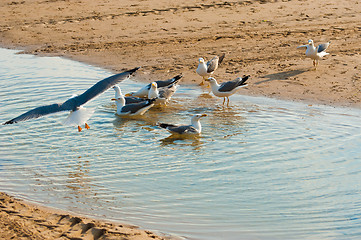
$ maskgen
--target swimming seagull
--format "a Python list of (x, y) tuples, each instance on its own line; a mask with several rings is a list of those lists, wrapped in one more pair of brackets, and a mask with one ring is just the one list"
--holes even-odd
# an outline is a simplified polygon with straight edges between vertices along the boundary
[(225, 103), (226, 97), (227, 99), (227, 107), (229, 103), (229, 96), (233, 95), (238, 89), (242, 87), (247, 86), (246, 82), (250, 76), (245, 76), (245, 75), (241, 78), (239, 77), (232, 81), (225, 82), (220, 85), (218, 84), (216, 79), (212, 77), (211, 77), (207, 79), (210, 83), (213, 94), (218, 97), (223, 97), (224, 99), (223, 104)]
[[(157, 87), (159, 88), (168, 86), (172, 84), (178, 83), (183, 76), (184, 75), (180, 74), (168, 80), (164, 80), (154, 81), (157, 83)], [(128, 94), (125, 95), (127, 96), (133, 96), (137, 97), (146, 98), (148, 97), (148, 93), (151, 87), (151, 83), (148, 84), (137, 91), (136, 92), (132, 92)]]
[(143, 101), (138, 103), (134, 103), (126, 104), (126, 101), (124, 97), (121, 92), (120, 88), (117, 86), (113, 87), (116, 92), (116, 98), (115, 98), (111, 100), (115, 100), (117, 107), (117, 112), (116, 114), (120, 116), (127, 116), (142, 115), (149, 109), (153, 106), (156, 99), (147, 99)]
[(220, 55), (222, 56), (216, 56), (214, 57), (206, 63), (204, 59), (202, 58), (198, 58), (199, 64), (196, 70), (196, 71), (198, 75), (202, 76), (202, 81), (200, 85), (202, 85), (204, 84), (204, 80), (206, 80), (206, 78), (210, 77), (218, 67), (218, 66), (223, 60), (225, 56), (225, 54)]
[[(125, 101), (125, 104), (139, 103), (140, 102), (146, 101), (147, 100), (143, 98), (128, 96), (130, 97), (124, 97)], [(116, 86), (113, 86), (114, 91), (115, 89), (115, 98), (114, 98), (110, 100), (115, 100), (119, 98), (122, 95), (121, 90), (119, 86), (115, 85)]]
[(148, 93), (148, 99), (157, 98), (156, 103), (157, 104), (161, 104), (166, 105), (174, 94), (178, 87), (177, 83), (174, 83), (165, 87), (159, 88), (158, 87), (156, 82), (152, 82), (151, 85), (151, 87)]
[(312, 39), (308, 40), (308, 44), (299, 46), (296, 48), (301, 48), (305, 47), (307, 48), (305, 53), (306, 55), (306, 57), (313, 59), (313, 65), (316, 69), (321, 58), (329, 54), (330, 53), (325, 52), (328, 47), (330, 44), (330, 42), (320, 44), (316, 47), (315, 48), (314, 43)]
[(191, 117), (191, 125), (176, 125), (163, 123), (157, 124), (161, 127), (167, 129), (170, 133), (175, 134), (183, 134), (181, 135), (188, 134), (200, 134), (202, 129), (200, 121), (200, 118), (207, 116), (207, 114), (196, 114)]
[(89, 129), (89, 126), (86, 122), (91, 116), (94, 111), (93, 109), (86, 109), (81, 105), (83, 105), (107, 90), (107, 89), (120, 82), (128, 78), (137, 71), (139, 67), (111, 76), (100, 81), (84, 92), (83, 94), (72, 97), (66, 101), (62, 103), (57, 103), (49, 105), (38, 107), (27, 112), (19, 116), (4, 123), (4, 124), (11, 124), (36, 118), (46, 115), (63, 111), (71, 111), (68, 117), (64, 123), (68, 125), (77, 125), (79, 133), (82, 129), (79, 125), (85, 124), (85, 128)]

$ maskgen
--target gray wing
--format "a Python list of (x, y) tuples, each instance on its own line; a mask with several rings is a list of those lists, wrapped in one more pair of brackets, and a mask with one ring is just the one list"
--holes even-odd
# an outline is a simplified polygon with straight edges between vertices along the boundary
[(322, 52), (326, 50), (330, 44), (330, 42), (326, 43), (325, 43), (318, 45), (317, 50), (318, 53)]
[(216, 56), (209, 61), (207, 63), (207, 73), (210, 73), (215, 71), (218, 67), (218, 66), (223, 60), (225, 56), (225, 54), (222, 54), (220, 57)]
[(102, 93), (111, 87), (126, 79), (126, 78), (130, 76), (136, 71), (140, 68), (138, 66), (137, 68), (114, 75), (104, 79), (98, 82), (82, 94), (73, 98), (74, 100), (74, 107), (78, 107), (84, 104)]
[(210, 73), (215, 71), (218, 67), (219, 58), (220, 57), (216, 56), (215, 57), (211, 59), (211, 60), (207, 62), (207, 73)]
[(174, 94), (177, 89), (177, 86), (173, 84), (174, 85), (172, 85), (168, 87), (158, 89), (159, 91), (159, 98), (161, 98), (170, 99)]
[(123, 106), (121, 110), (122, 113), (129, 113), (129, 112), (133, 114), (134, 113), (135, 113), (141, 109), (150, 105), (155, 101), (155, 99), (152, 99), (138, 103), (134, 103)]
[(137, 97), (133, 97), (129, 96), (131, 97), (124, 97), (127, 105), (128, 104), (138, 103), (146, 101), (146, 99)]
[(248, 80), (249, 76), (246, 76), (242, 78), (236, 78), (235, 80), (222, 83), (219, 88), (218, 91), (221, 92), (229, 92), (233, 90), (234, 89), (239, 86), (246, 85), (246, 81)]
[[(178, 83), (178, 81), (184, 76), (181, 74), (178, 75), (170, 79), (162, 81), (156, 81), (157, 85), (158, 88), (163, 87), (169, 86), (169, 85), (173, 84)], [(149, 85), (150, 87), (150, 84)]]
[(189, 125), (183, 125), (179, 126), (170, 124), (165, 124), (163, 123), (159, 125), (160, 127), (165, 128), (174, 133), (180, 134), (191, 133), (197, 133), (197, 131), (193, 126)]
[(4, 123), (4, 125), (7, 124), (11, 124), (16, 123), (21, 121), (25, 121), (31, 119), (33, 119), (46, 115), (62, 111), (70, 110), (72, 110), (67, 108), (62, 104), (54, 103), (56, 104), (47, 105), (35, 108), (19, 116)]

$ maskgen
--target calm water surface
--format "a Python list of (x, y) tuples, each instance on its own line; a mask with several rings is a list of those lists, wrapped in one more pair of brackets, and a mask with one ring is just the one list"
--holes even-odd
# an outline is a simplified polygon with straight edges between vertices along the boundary
[[(61, 125), (68, 113), (60, 113), (13, 125), (0, 125), (0, 190), (39, 203), (94, 217), (131, 223), (147, 228), (192, 239), (359, 239), (361, 235), (361, 143), (360, 110), (312, 105), (239, 95), (231, 97), (230, 108), (221, 107), (222, 99), (211, 97), (199, 87), (182, 85), (167, 108), (151, 110), (140, 119), (122, 119), (115, 116), (115, 105), (110, 100), (114, 95), (112, 88), (88, 104), (87, 107), (96, 107), (95, 113), (89, 121), (91, 129), (78, 133), (75, 127)], [(98, 81), (112, 74), (108, 71), (65, 59), (18, 55), (12, 50), (0, 49), (0, 121), (4, 122), (32, 108), (45, 104), (64, 101), (74, 94), (81, 93)], [(200, 138), (180, 139), (170, 138), (168, 132), (155, 126), (157, 122), (188, 123), (190, 114), (205, 113), (209, 116), (202, 119), (203, 132)], [(134, 90), (143, 85), (134, 79), (120, 84), (124, 93)]]

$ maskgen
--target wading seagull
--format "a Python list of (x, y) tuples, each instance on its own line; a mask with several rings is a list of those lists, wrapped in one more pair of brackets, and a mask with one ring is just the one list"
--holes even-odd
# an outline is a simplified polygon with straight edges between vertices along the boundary
[(239, 77), (232, 81), (225, 82), (220, 85), (217, 82), (215, 78), (211, 77), (206, 80), (210, 82), (210, 83), (213, 94), (218, 97), (223, 97), (224, 99), (223, 104), (225, 103), (226, 97), (227, 99), (227, 107), (229, 103), (229, 96), (233, 95), (238, 89), (242, 87), (247, 86), (246, 82), (250, 76), (248, 75), (249, 76), (244, 76), (241, 78)]
[(139, 69), (139, 67), (128, 71), (111, 76), (102, 80), (98, 82), (82, 94), (73, 97), (62, 103), (57, 103), (49, 105), (38, 107), (4, 123), (5, 124), (11, 124), (36, 118), (46, 115), (63, 111), (71, 111), (68, 117), (64, 123), (68, 125), (78, 125), (78, 131), (81, 131), (83, 129), (79, 126), (85, 123), (85, 128), (90, 128), (86, 122), (91, 116), (94, 111), (93, 109), (87, 109), (81, 106), (101, 94), (114, 85), (119, 83), (124, 80), (128, 78), (135, 72)]
[(220, 55), (222, 56), (216, 56), (214, 57), (206, 63), (204, 59), (202, 58), (198, 58), (199, 64), (196, 70), (197, 74), (201, 76), (202, 77), (202, 81), (200, 85), (202, 85), (204, 84), (204, 80), (212, 75), (214, 71), (218, 68), (218, 66), (223, 60), (225, 56), (225, 54)]
[[(170, 79), (162, 81), (162, 80), (158, 81), (154, 81), (157, 83), (157, 87), (165, 87), (174, 84), (178, 83), (183, 76), (184, 75), (180, 74)], [(126, 94), (126, 96), (133, 96), (137, 97), (146, 98), (148, 97), (148, 93), (151, 87), (151, 83), (147, 85), (138, 90), (139, 91), (128, 93), (130, 94)]]
[(202, 129), (200, 121), (200, 118), (207, 116), (206, 114), (196, 114), (192, 116), (191, 121), (191, 125), (176, 125), (163, 123), (157, 124), (161, 127), (167, 129), (170, 133), (175, 134), (183, 134), (181, 135), (188, 134), (200, 134)]
[(143, 101), (138, 103), (134, 103), (126, 104), (126, 101), (124, 97), (121, 92), (120, 88), (117, 86), (113, 87), (116, 92), (116, 98), (112, 99), (116, 102), (117, 108), (117, 112), (116, 114), (120, 116), (131, 116), (142, 115), (149, 109), (153, 106), (156, 99), (147, 99)]
[(151, 85), (151, 87), (148, 93), (148, 99), (150, 99), (157, 98), (156, 103), (156, 104), (160, 104), (167, 105), (167, 104), (172, 96), (173, 96), (178, 87), (177, 83), (175, 83), (171, 85), (165, 87), (159, 88), (158, 87), (156, 82), (152, 82)]
[(299, 46), (296, 48), (303, 48), (303, 47), (307, 48), (305, 53), (306, 55), (306, 57), (311, 58), (313, 61), (313, 65), (316, 69), (321, 58), (329, 54), (330, 53), (325, 52), (328, 47), (330, 44), (330, 42), (321, 44), (316, 47), (315, 48), (313, 40), (308, 40), (308, 44)]

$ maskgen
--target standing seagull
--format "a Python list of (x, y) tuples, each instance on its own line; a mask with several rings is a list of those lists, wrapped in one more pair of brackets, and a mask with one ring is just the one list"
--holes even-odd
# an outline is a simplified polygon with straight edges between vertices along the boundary
[(175, 134), (200, 134), (202, 129), (200, 121), (200, 118), (207, 116), (207, 114), (195, 114), (191, 119), (191, 125), (177, 125), (162, 123), (159, 124), (160, 127), (167, 129), (170, 133)]
[[(144, 98), (147, 98), (148, 96), (149, 91), (151, 87), (151, 83), (148, 84), (137, 91), (136, 92), (132, 92), (128, 94), (125, 95), (127, 96), (132, 96)], [(165, 87), (173, 84), (177, 84), (183, 76), (184, 75), (180, 74), (170, 79), (162, 81), (163, 80), (155, 81), (157, 83), (157, 87)]]
[(315, 48), (314, 43), (312, 39), (308, 40), (308, 44), (299, 46), (296, 48), (301, 48), (305, 47), (307, 48), (305, 53), (306, 55), (306, 57), (313, 59), (313, 65), (316, 69), (321, 58), (327, 55), (329, 55), (329, 53), (325, 52), (328, 47), (330, 44), (330, 42), (325, 43), (321, 44), (316, 47)]
[(196, 71), (198, 75), (202, 76), (202, 81), (200, 85), (202, 85), (204, 84), (204, 80), (212, 75), (214, 71), (218, 68), (218, 66), (223, 60), (225, 56), (225, 54), (220, 55), (222, 56), (216, 56), (214, 57), (206, 63), (205, 64), (205, 60), (203, 58), (199, 58), (199, 64)]
[(116, 92), (116, 98), (115, 98), (111, 100), (115, 100), (117, 107), (117, 112), (116, 114), (120, 116), (127, 116), (142, 115), (149, 109), (153, 106), (156, 99), (148, 99), (138, 103), (134, 103), (126, 104), (126, 101), (124, 97), (121, 92), (120, 88), (117, 86), (113, 87)]
[(212, 77), (208, 78), (208, 80), (210, 83), (213, 94), (218, 97), (223, 97), (224, 99), (223, 104), (225, 103), (226, 97), (227, 99), (227, 107), (229, 104), (229, 96), (233, 95), (238, 89), (242, 87), (247, 86), (246, 82), (250, 76), (248, 75), (249, 76), (244, 76), (241, 78), (239, 77), (232, 81), (225, 82), (220, 85), (217, 83), (216, 79)]
[(177, 83), (175, 83), (165, 87), (159, 88), (158, 87), (156, 82), (152, 82), (151, 85), (151, 87), (148, 94), (148, 99), (150, 99), (157, 98), (156, 103), (156, 104), (161, 105), (159, 104), (167, 105), (167, 104), (172, 96), (173, 96), (178, 87)]
[(83, 129), (79, 126), (85, 123), (85, 128), (90, 128), (86, 122), (91, 116), (94, 110), (85, 109), (85, 108), (81, 106), (99, 95), (114, 85), (128, 78), (135, 72), (139, 69), (139, 67), (128, 71), (111, 76), (102, 80), (98, 82), (82, 94), (73, 97), (62, 103), (57, 103), (49, 105), (38, 107), (4, 123), (4, 124), (11, 124), (31, 119), (40, 117), (46, 115), (63, 111), (70, 111), (69, 115), (65, 122), (66, 124), (71, 125), (78, 125), (78, 131), (81, 131)]

